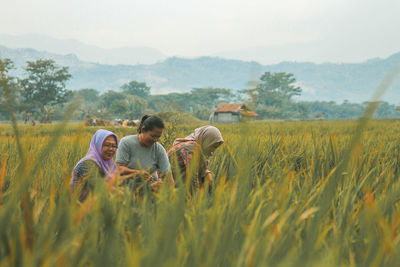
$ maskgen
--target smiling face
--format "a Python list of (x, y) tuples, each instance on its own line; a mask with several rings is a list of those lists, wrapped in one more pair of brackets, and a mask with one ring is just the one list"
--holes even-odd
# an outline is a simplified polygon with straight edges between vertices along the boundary
[(146, 131), (144, 127), (143, 129), (139, 136), (139, 141), (141, 145), (147, 147), (151, 147), (154, 143), (158, 142), (158, 141), (161, 136), (163, 132), (163, 129), (161, 128), (156, 127), (151, 130), (147, 131)]
[(101, 155), (104, 161), (105, 159), (106, 161), (112, 159), (116, 151), (117, 147), (117, 145), (116, 140), (114, 136), (108, 136), (104, 141), (102, 147)]

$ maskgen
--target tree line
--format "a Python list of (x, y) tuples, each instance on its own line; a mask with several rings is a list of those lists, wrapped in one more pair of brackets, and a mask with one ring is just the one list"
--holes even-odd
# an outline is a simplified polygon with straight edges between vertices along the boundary
[[(250, 88), (235, 92), (226, 88), (192, 88), (191, 92), (156, 95), (151, 94), (151, 87), (144, 82), (130, 81), (119, 88), (102, 93), (93, 88), (86, 88), (72, 91), (66, 88), (67, 81), (72, 78), (67, 67), (59, 66), (51, 59), (42, 59), (34, 61), (27, 61), (23, 77), (14, 77), (9, 73), (16, 68), (10, 59), (1, 60), (0, 68), (11, 92), (11, 98), (20, 120), (34, 119), (43, 122), (61, 119), (64, 111), (64, 105), (76, 98), (81, 99), (81, 103), (72, 118), (76, 120), (97, 117), (111, 120), (116, 119), (139, 119), (143, 114), (172, 111), (176, 112), (189, 113), (199, 119), (206, 120), (221, 102), (245, 102), (247, 106), (258, 114), (258, 119), (276, 119), (355, 118), (361, 116), (364, 109), (368, 103), (350, 103), (346, 101), (340, 104), (334, 102), (308, 101), (296, 101), (294, 97), (301, 96), (302, 89), (296, 85), (296, 80), (293, 74), (282, 72), (265, 72), (258, 81), (249, 84)], [(400, 116), (400, 112), (395, 110), (395, 106), (383, 101), (374, 116), (378, 118), (391, 118)], [(9, 112), (2, 82), (0, 86), (0, 120), (9, 120)]]

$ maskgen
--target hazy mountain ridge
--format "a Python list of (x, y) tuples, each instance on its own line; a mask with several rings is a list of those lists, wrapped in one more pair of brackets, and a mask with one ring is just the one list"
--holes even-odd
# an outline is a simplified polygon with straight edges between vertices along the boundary
[[(117, 90), (123, 84), (132, 80), (143, 81), (152, 87), (152, 94), (189, 91), (192, 87), (211, 87), (230, 88), (235, 90), (247, 88), (249, 80), (257, 80), (263, 72), (268, 71), (276, 72), (281, 71), (293, 73), (304, 91), (300, 99), (309, 100), (320, 100), (341, 102), (346, 99), (352, 102), (360, 102), (369, 100), (379, 83), (392, 65), (400, 60), (400, 52), (385, 59), (375, 58), (362, 63), (346, 64), (338, 64), (328, 63), (318, 64), (307, 62), (284, 62), (272, 65), (262, 65), (256, 62), (251, 62), (210, 57), (203, 57), (191, 59), (172, 57), (161, 62), (149, 65), (108, 65), (88, 62), (79, 60), (75, 55), (61, 55), (29, 49), (12, 49), (0, 45), (0, 57), (13, 59), (17, 67), (25, 66), (26, 60), (35, 60), (41, 58), (53, 58), (58, 64), (69, 67), (73, 78), (68, 85), (70, 89), (94, 88), (102, 92), (111, 89)], [(385, 96), (385, 100), (397, 104), (400, 97), (400, 82), (398, 78), (392, 88)]]
[(64, 40), (53, 38), (48, 36), (34, 35), (25, 35), (17, 36), (0, 34), (0, 45), (1, 45), (11, 48), (32, 48), (36, 50), (65, 55), (66, 54), (74, 54), (82, 60), (104, 64), (108, 64), (112, 65), (123, 64), (133, 65), (138, 64), (152, 64), (167, 58), (168, 57), (158, 50), (150, 47), (144, 47), (140, 46), (134, 47), (124, 47), (108, 49), (102, 48), (92, 45), (88, 45), (76, 40)]
[[(227, 50), (212, 54), (211, 56), (248, 61), (254, 60), (265, 65), (277, 64), (284, 61), (308, 62), (321, 63), (363, 63), (367, 58), (377, 57), (369, 49), (351, 44), (343, 44), (338, 47), (332, 47), (331, 44), (321, 41), (312, 41), (305, 43), (296, 43), (273, 45), (258, 46), (232, 50)], [(395, 53), (398, 50), (394, 50)], [(385, 55), (391, 55), (389, 53)]]

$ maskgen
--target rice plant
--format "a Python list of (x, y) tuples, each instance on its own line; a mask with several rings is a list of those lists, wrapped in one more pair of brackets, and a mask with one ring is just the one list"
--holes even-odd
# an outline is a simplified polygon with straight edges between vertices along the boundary
[[(69, 180), (73, 166), (85, 154), (96, 127), (85, 127), (75, 124), (57, 125), (19, 126), (20, 144), (25, 156), (23, 162), (19, 155), (16, 136), (10, 134), (12, 126), (0, 125), (0, 237), (0, 262), (1, 266), (24, 265), (52, 266), (58, 264), (78, 266), (108, 266), (112, 265), (151, 266), (292, 266), (301, 264), (311, 266), (364, 265), (393, 266), (399, 260), (400, 188), (399, 178), (400, 170), (399, 142), (400, 123), (396, 121), (373, 121), (366, 125), (361, 138), (351, 157), (346, 156), (356, 129), (356, 122), (264, 122), (239, 125), (219, 125), (226, 142), (217, 152), (210, 165), (215, 174), (215, 184), (212, 193), (201, 191), (191, 199), (187, 199), (184, 187), (178, 185), (174, 190), (165, 185), (157, 195), (146, 194), (140, 200), (127, 188), (121, 188), (123, 194), (114, 192), (105, 183), (99, 183), (96, 189), (83, 204), (70, 193)], [(187, 126), (173, 125), (176, 137), (186, 136), (192, 129)], [(130, 128), (114, 128), (120, 137), (136, 132)], [(169, 140), (162, 139), (162, 143), (169, 149)]]

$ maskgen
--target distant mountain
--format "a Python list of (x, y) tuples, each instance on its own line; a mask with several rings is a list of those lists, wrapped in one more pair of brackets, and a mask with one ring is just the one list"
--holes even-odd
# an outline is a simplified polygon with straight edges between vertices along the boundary
[[(308, 44), (296, 44), (278, 45), (262, 46), (246, 48), (234, 50), (222, 51), (214, 54), (211, 56), (224, 58), (229, 59), (234, 59), (239, 60), (250, 61), (254, 60), (262, 64), (275, 64), (284, 61), (310, 62), (315, 62), (315, 58), (324, 59), (333, 57), (332, 53), (327, 53), (324, 49), (322, 45), (318, 43), (310, 43)], [(327, 61), (332, 62), (332, 59)]]
[(16, 36), (0, 34), (0, 45), (12, 48), (32, 48), (41, 51), (64, 55), (69, 54), (74, 54), (81, 60), (111, 65), (122, 64), (130, 65), (143, 64), (151, 64), (167, 59), (165, 55), (156, 49), (148, 47), (124, 47), (112, 49), (106, 49), (91, 45), (88, 45), (76, 40), (62, 40), (46, 36), (36, 35), (26, 35)]
[[(52, 58), (61, 65), (70, 67), (70, 73), (74, 76), (68, 85), (70, 89), (93, 88), (103, 92), (110, 89), (116, 90), (123, 84), (132, 80), (143, 81), (150, 85), (152, 94), (158, 94), (172, 92), (186, 92), (195, 87), (211, 87), (230, 88), (234, 90), (249, 88), (249, 81), (256, 81), (265, 71), (278, 72), (288, 72), (294, 74), (299, 84), (303, 89), (301, 100), (317, 100), (341, 102), (345, 100), (352, 102), (359, 102), (368, 101), (384, 76), (395, 63), (400, 61), (400, 52), (385, 59), (372, 59), (361, 63), (347, 64), (337, 64), (329, 63), (319, 64), (303, 62), (284, 62), (272, 65), (262, 65), (256, 62), (223, 59), (212, 57), (204, 57), (189, 59), (172, 57), (158, 63), (149, 65), (108, 65), (81, 61), (74, 55), (60, 55), (37, 51), (32, 49), (11, 49), (0, 45), (0, 57), (12, 59), (18, 67), (24, 66), (26, 61), (42, 58)], [(390, 90), (385, 96), (385, 100), (395, 104), (400, 104), (400, 79), (397, 79)]]
[[(234, 50), (220, 51), (222, 52), (212, 54), (211, 56), (248, 61), (256, 61), (262, 64), (276, 64), (285, 61), (305, 62), (324, 63), (328, 62), (335, 63), (349, 63), (362, 62), (368, 58), (375, 57), (375, 55), (370, 47), (366, 45), (357, 45), (345, 43), (333, 46), (329, 43), (321, 41), (312, 41), (314, 42), (273, 45), (252, 47)], [(385, 55), (389, 55), (392, 53), (388, 53)]]

